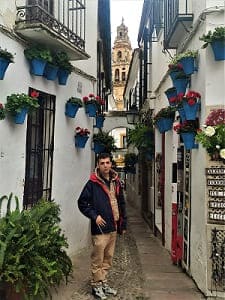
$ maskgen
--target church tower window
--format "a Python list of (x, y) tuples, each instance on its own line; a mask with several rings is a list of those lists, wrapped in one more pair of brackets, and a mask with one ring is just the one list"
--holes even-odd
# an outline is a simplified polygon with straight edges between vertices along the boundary
[(116, 69), (115, 72), (115, 81), (119, 81), (119, 69)]

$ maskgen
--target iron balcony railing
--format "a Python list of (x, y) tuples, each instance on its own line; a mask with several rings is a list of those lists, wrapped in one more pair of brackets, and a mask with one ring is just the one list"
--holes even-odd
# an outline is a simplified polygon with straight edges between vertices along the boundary
[[(179, 41), (179, 39), (176, 39), (176, 35), (177, 33), (179, 37), (182, 37), (183, 32), (181, 31), (183, 30), (187, 32), (188, 28), (192, 23), (193, 19), (192, 8), (192, 0), (164, 0), (164, 32), (165, 46), (169, 48), (176, 48)], [(178, 34), (177, 28), (179, 24), (181, 25), (179, 29), (181, 29)], [(175, 35), (175, 39), (174, 38)]]
[(17, 16), (16, 25), (20, 27), (24, 25), (26, 27), (30, 25), (31, 28), (36, 27), (40, 24), (45, 26), (55, 33), (57, 35), (67, 40), (75, 46), (81, 50), (85, 49), (85, 0), (60, 0), (54, 1), (50, 0), (46, 1), (40, 0), (28, 0), (26, 5), (17, 7)]

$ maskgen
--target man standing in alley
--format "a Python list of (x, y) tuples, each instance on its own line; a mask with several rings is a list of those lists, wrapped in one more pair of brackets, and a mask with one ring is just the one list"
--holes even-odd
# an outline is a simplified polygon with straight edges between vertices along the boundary
[(110, 154), (106, 153), (100, 153), (97, 159), (97, 166), (94, 173), (91, 174), (90, 178), (84, 187), (78, 200), (78, 206), (81, 212), (87, 217), (91, 219), (91, 229), (93, 249), (91, 255), (91, 272), (92, 278), (91, 280), (92, 292), (94, 296), (100, 299), (107, 299), (107, 295), (116, 295), (117, 291), (109, 286), (107, 282), (107, 275), (112, 263), (116, 241), (116, 237), (117, 233), (124, 234), (126, 229), (126, 214), (125, 201), (122, 186), (117, 173), (112, 168), (112, 163)]

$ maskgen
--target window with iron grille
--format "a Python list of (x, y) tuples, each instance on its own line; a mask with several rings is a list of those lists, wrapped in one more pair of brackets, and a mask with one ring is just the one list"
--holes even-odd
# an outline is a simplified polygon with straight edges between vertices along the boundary
[(28, 115), (27, 124), (26, 151), (26, 163), (25, 178), (24, 195), (23, 204), (25, 208), (31, 206), (38, 201), (42, 197), (48, 200), (51, 200), (52, 188), (52, 176), (53, 162), (54, 140), (55, 111), (55, 96), (40, 92), (38, 97), (40, 106), (39, 109)]

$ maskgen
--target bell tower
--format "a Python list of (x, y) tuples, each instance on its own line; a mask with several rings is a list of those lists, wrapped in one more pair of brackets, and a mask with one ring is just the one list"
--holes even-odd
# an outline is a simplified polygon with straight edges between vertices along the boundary
[(124, 22), (124, 18), (122, 18), (121, 25), (117, 27), (117, 35), (115, 39), (114, 44), (112, 51), (112, 69), (113, 91), (113, 96), (116, 104), (117, 110), (124, 110), (123, 94), (127, 78), (130, 63), (132, 55), (132, 49), (130, 40), (128, 36), (128, 27), (125, 26)]

